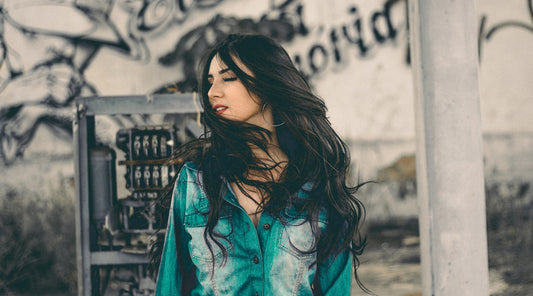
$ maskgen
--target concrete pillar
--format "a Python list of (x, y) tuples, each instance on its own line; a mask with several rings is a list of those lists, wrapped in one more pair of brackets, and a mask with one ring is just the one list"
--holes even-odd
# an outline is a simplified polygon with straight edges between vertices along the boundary
[(411, 37), (411, 55), (413, 64), (416, 100), (417, 168), (417, 178), (420, 213), (420, 228), (423, 296), (488, 295), (488, 267), (481, 125), (479, 90), (478, 86), (477, 19), (473, 0), (409, 0), (409, 21)]

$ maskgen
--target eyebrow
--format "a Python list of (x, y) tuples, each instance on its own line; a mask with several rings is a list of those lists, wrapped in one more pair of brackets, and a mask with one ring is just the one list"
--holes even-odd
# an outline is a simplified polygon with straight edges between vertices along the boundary
[[(233, 71), (229, 68), (224, 68), (226, 69), (223, 69), (218, 72), (219, 74), (223, 74), (229, 71)], [(208, 77), (213, 77), (213, 76), (212, 74), (208, 74), (207, 77), (210, 78)]]

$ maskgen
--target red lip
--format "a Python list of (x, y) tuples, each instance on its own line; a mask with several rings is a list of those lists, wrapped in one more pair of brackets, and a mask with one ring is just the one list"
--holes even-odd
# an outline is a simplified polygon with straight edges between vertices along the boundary
[[(212, 108), (215, 112), (218, 116), (219, 115), (225, 112), (228, 108), (227, 106), (219, 104), (217, 104), (212, 107)], [(218, 108), (223, 108), (221, 109), (217, 111), (217, 109), (220, 109)]]

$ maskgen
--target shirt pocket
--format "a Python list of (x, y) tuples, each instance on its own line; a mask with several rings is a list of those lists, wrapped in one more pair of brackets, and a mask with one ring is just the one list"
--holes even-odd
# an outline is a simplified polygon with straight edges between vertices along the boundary
[[(288, 220), (286, 224), (282, 226), (281, 230), (278, 236), (278, 247), (284, 251), (292, 255), (301, 260), (308, 260), (316, 257), (315, 243), (316, 239), (312, 231), (311, 221), (306, 221), (304, 214), (299, 214), (294, 211), (287, 211), (286, 213)], [(325, 222), (320, 220), (318, 223), (319, 231), (325, 228)]]
[[(233, 238), (234, 234), (233, 231), (231, 215), (225, 211), (223, 211), (214, 229), (214, 233), (222, 235), (222, 237), (214, 236), (214, 238), (223, 246), (219, 246), (207, 233), (204, 238), (204, 233), (207, 227), (207, 207), (186, 215), (184, 216), (184, 227), (186, 231), (190, 236), (190, 240), (188, 245), (191, 258), (195, 263), (212, 263), (213, 261), (218, 262), (221, 260), (223, 253), (223, 247), (230, 255), (232, 252)], [(210, 245), (212, 253), (208, 250)]]

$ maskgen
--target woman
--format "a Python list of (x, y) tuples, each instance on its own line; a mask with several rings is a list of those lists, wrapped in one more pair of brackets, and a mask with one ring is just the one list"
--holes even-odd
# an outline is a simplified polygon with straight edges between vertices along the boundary
[(167, 233), (157, 281), (157, 295), (349, 295), (352, 274), (365, 245), (359, 233), (359, 222), (363, 213), (363, 205), (353, 196), (357, 189), (346, 185), (349, 156), (346, 146), (330, 126), (323, 101), (313, 94), (308, 84), (293, 64), (285, 50), (268, 37), (253, 35), (230, 35), (208, 54), (201, 75), (199, 89), (202, 97), (204, 122), (207, 127), (205, 136), (186, 145), (177, 157), (185, 160), (175, 183)]

